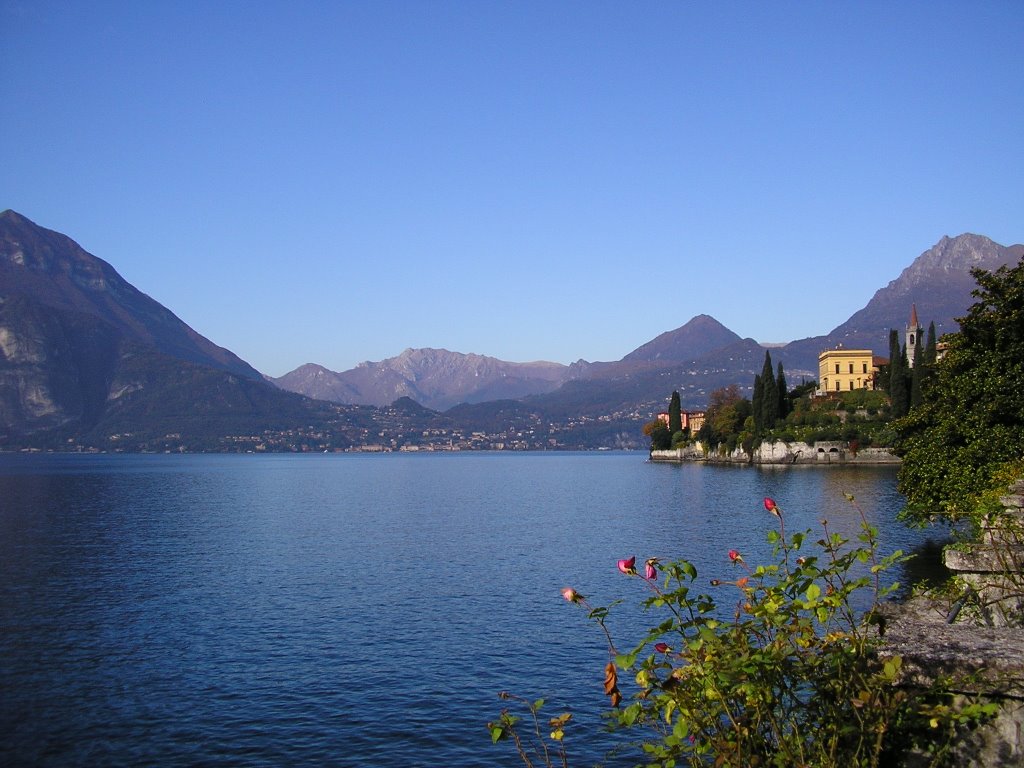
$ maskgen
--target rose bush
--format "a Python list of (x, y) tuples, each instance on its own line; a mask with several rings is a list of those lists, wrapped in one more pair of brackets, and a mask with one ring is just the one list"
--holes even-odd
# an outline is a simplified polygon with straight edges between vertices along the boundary
[[(592, 606), (573, 587), (562, 589), (565, 600), (583, 607), (603, 631), (612, 660), (604, 670), (604, 689), (612, 706), (608, 720), (639, 735), (640, 759), (649, 766), (828, 766), (832, 767), (900, 765), (908, 752), (941, 766), (959, 729), (970, 726), (994, 711), (992, 706), (968, 702), (953, 706), (953, 694), (943, 680), (924, 691), (901, 683), (901, 658), (880, 655), (880, 603), (896, 586), (882, 586), (881, 575), (905, 558), (900, 551), (880, 558), (877, 535), (852, 497), (848, 497), (860, 516), (862, 530), (854, 543), (831, 531), (823, 519), (820, 539), (806, 531), (786, 537), (783, 511), (772, 498), (764, 498), (764, 508), (778, 519), (778, 528), (767, 535), (773, 547), (773, 563), (751, 567), (735, 548), (726, 555), (740, 572), (735, 580), (711, 580), (709, 592), (699, 586), (697, 570), (690, 561), (647, 559), (642, 579), (645, 609), (660, 616), (630, 653), (619, 654), (605, 623), (609, 608)], [(638, 576), (634, 557), (617, 561), (618, 571), (629, 577)], [(624, 699), (617, 669), (632, 677), (636, 688)], [(493, 739), (513, 738), (514, 726), (492, 729)]]

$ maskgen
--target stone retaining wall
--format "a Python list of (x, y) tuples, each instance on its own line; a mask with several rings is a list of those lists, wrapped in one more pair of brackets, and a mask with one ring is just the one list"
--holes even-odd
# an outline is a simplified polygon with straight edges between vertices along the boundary
[(697, 461), (713, 463), (744, 464), (896, 464), (901, 460), (886, 448), (866, 448), (854, 451), (844, 442), (819, 441), (812, 445), (802, 442), (791, 442), (776, 441), (763, 443), (748, 454), (739, 447), (731, 452), (714, 450), (700, 442), (676, 449), (650, 452), (651, 461), (665, 461), (680, 462)]
[(1019, 480), (1000, 501), (1004, 510), (986, 517), (979, 542), (945, 550), (944, 561), (967, 588), (961, 601), (951, 607), (919, 598), (890, 609), (883, 653), (902, 657), (909, 685), (930, 683), (942, 676), (961, 681), (961, 691), (1001, 705), (996, 720), (968, 734), (957, 747), (955, 765), (976, 767), (1024, 765), (1024, 596), (1022, 592), (1024, 553), (1021, 536), (1024, 528), (1024, 480)]

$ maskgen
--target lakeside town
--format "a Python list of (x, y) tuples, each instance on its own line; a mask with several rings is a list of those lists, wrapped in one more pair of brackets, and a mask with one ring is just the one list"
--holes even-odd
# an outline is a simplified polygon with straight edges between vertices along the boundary
[(755, 377), (750, 401), (734, 386), (713, 392), (708, 410), (682, 410), (678, 393), (674, 391), (668, 410), (659, 412), (643, 429), (651, 438), (651, 459), (657, 461), (717, 461), (731, 463), (832, 463), (839, 462), (881, 464), (900, 462), (892, 449), (895, 436), (888, 426), (921, 403), (921, 392), (948, 346), (937, 339), (934, 322), (925, 334), (914, 303), (901, 337), (895, 329), (890, 331), (890, 358), (875, 355), (871, 349), (853, 349), (839, 345), (822, 351), (818, 357), (818, 379), (788, 389), (782, 364), (773, 368), (770, 351), (766, 351), (763, 371)]

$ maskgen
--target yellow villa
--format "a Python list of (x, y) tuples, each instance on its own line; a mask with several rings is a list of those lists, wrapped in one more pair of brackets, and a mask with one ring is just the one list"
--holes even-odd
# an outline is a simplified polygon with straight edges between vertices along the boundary
[(819, 356), (819, 386), (817, 394), (822, 395), (832, 392), (849, 391), (857, 389), (874, 389), (874, 383), (878, 368), (871, 349), (847, 349), (839, 347), (822, 352)]

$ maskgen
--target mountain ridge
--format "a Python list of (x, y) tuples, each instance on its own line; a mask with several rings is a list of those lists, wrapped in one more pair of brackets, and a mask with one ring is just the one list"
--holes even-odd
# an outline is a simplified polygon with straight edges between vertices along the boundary
[(0, 214), (0, 271), (4, 296), (18, 293), (30, 296), (43, 306), (59, 310), (69, 310), (102, 317), (127, 338), (153, 344), (168, 354), (226, 370), (254, 379), (263, 378), (259, 372), (232, 352), (215, 344), (195, 331), (165, 307), (127, 282), (109, 263), (87, 252), (67, 235), (41, 227), (9, 208)]
[(921, 253), (889, 283), (875, 292), (867, 304), (827, 334), (794, 341), (784, 346), (781, 351), (784, 357), (805, 364), (816, 361), (818, 353), (827, 348), (842, 344), (848, 347), (872, 349), (876, 355), (888, 356), (888, 331), (894, 328), (902, 332), (909, 320), (911, 306), (916, 304), (919, 317), (925, 328), (934, 321), (938, 335), (954, 332), (959, 328), (956, 318), (964, 315), (972, 302), (971, 293), (976, 286), (969, 270), (976, 268), (992, 271), (1001, 266), (1015, 263), (1024, 257), (1024, 244), (1003, 246), (982, 235), (965, 233), (954, 237), (943, 236), (935, 245)]
[[(480, 403), (490, 399), (529, 397), (534, 403), (559, 402), (557, 390), (570, 384), (579, 397), (607, 404), (607, 396), (592, 390), (625, 376), (622, 391), (638, 393), (639, 381), (649, 381), (649, 387), (672, 375), (670, 371), (687, 371), (680, 386), (689, 389), (694, 375), (721, 379), (720, 372), (731, 369), (745, 376), (760, 372), (762, 361), (750, 362), (752, 343), (763, 352), (770, 349), (774, 362), (781, 363), (797, 378), (816, 379), (819, 352), (838, 345), (872, 349), (876, 355), (887, 356), (889, 329), (903, 330), (914, 303), (925, 326), (934, 321), (940, 334), (956, 328), (955, 317), (966, 312), (974, 284), (970, 268), (994, 269), (1024, 257), (1024, 245), (1003, 246), (984, 236), (966, 233), (953, 237), (944, 235), (935, 245), (921, 253), (897, 277), (875, 292), (865, 306), (829, 333), (779, 344), (759, 344), (751, 339), (745, 340), (708, 314), (698, 314), (678, 328), (663, 333), (631, 351), (618, 361), (598, 362), (578, 361), (569, 366), (560, 385), (552, 390), (548, 381), (532, 389), (529, 381), (513, 392), (490, 392), (485, 389), (463, 390), (459, 394), (421, 391), (416, 379), (429, 374), (419, 367), (413, 376), (410, 367), (399, 362), (419, 353), (407, 348), (401, 355), (376, 363), (362, 363), (350, 371), (320, 373), (334, 384), (331, 392), (311, 382), (303, 383), (294, 371), (273, 381), (287, 390), (340, 402), (381, 405), (399, 397), (410, 397), (440, 411), (458, 402)], [(707, 387), (693, 387), (690, 406), (709, 394)], [(495, 360), (481, 355), (463, 355), (463, 359), (477, 358)]]
[(276, 380), (261, 375), (245, 361), (194, 331), (169, 310), (122, 279), (112, 266), (87, 252), (68, 236), (45, 229), (11, 210), (0, 213), (0, 447), (17, 444), (17, 435), (52, 433), (51, 447), (84, 435), (96, 445), (113, 446), (130, 431), (141, 448), (173, 447), (177, 423), (199, 437), (180, 445), (203, 448), (213, 431), (221, 435), (219, 446), (257, 445), (266, 430), (281, 432), (278, 447), (314, 443), (329, 450), (389, 438), (391, 447), (435, 433), (451, 445), (457, 442), (451, 429), (476, 434), (483, 423), (509, 432), (493, 444), (590, 447), (631, 445), (639, 424), (664, 407), (668, 393), (678, 389), (687, 408), (704, 408), (712, 390), (732, 383), (747, 391), (769, 348), (774, 361), (784, 364), (790, 383), (817, 376), (817, 353), (836, 344), (871, 348), (886, 355), (890, 327), (902, 331), (913, 303), (923, 324), (949, 330), (971, 305), (972, 267), (994, 269), (1024, 257), (1024, 245), (1002, 246), (981, 235), (944, 236), (874, 295), (862, 309), (827, 334), (774, 346), (741, 337), (705, 313), (637, 347), (618, 361), (563, 364), (544, 361), (512, 363), (484, 355), (433, 348), (407, 349), (397, 356), (338, 373), (311, 362)]
[(624, 356), (620, 362), (644, 360), (683, 361), (695, 359), (714, 350), (740, 340), (740, 336), (723, 325), (718, 320), (707, 314), (699, 314), (677, 329), (663, 333)]
[[(125, 281), (110, 264), (90, 254), (68, 236), (39, 226), (12, 210), (0, 212), (0, 446), (22, 444), (27, 436), (51, 434), (48, 446), (86, 438), (91, 444), (117, 445), (127, 432), (137, 446), (156, 440), (161, 446), (184, 430), (206, 436), (212, 428), (250, 432), (272, 424), (286, 429), (313, 420), (340, 419), (338, 407), (281, 391), (265, 382), (254, 368), (193, 330), (166, 308)], [(187, 445), (206, 446), (205, 438), (198, 437)]]
[(335, 372), (315, 364), (305, 364), (281, 377), (268, 379), (284, 390), (345, 403), (378, 406), (387, 405), (402, 397), (408, 397), (433, 410), (444, 410), (462, 402), (475, 403), (491, 400), (511, 399), (554, 390), (574, 374), (571, 366), (544, 361), (516, 363), (474, 353), (462, 353), (436, 348), (407, 348), (400, 355), (377, 362), (366, 361), (347, 371)]

